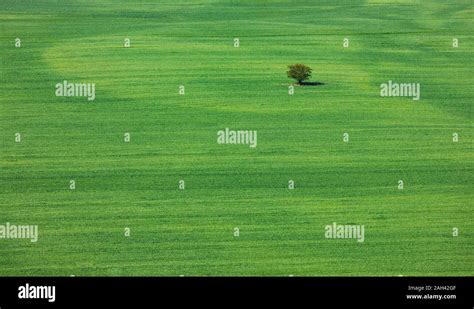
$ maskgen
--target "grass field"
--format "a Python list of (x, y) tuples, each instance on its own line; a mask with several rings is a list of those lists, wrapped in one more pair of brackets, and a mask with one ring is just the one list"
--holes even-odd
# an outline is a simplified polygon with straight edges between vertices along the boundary
[[(367, 276), (474, 275), (474, 247), (472, 122), (474, 25), (472, 1), (254, 1), (180, 1), (44, 1), (1, 0), (0, 5), (0, 52), (1, 62), (0, 127), (0, 224), (39, 225), (39, 239), (35, 244), (27, 239), (0, 239), (0, 275), (118, 276), (123, 275), (187, 275)], [(312, 81), (323, 82), (323, 86), (296, 86), (294, 95), (288, 93), (287, 65), (301, 62), (314, 68)], [(258, 146), (217, 144), (216, 133), (225, 128), (258, 131)], [(389, 81), (421, 83), (421, 99), (380, 96), (380, 84)], [(63, 81), (96, 83), (96, 99), (55, 96), (55, 85)], [(365, 225), (365, 241), (325, 238), (325, 226), (333, 223)], [(123, 48), (125, 37), (131, 40), (131, 48)], [(178, 94), (178, 86), (185, 85), (185, 95)], [(178, 181), (185, 180), (185, 190), (178, 189)], [(288, 180), (295, 180), (295, 189), (288, 189)], [(21, 48), (15, 48), (15, 38), (21, 38)], [(343, 38), (349, 38), (349, 48), (343, 48)], [(132, 139), (127, 143), (122, 139), (127, 131)], [(76, 190), (70, 190), (70, 180), (76, 180)], [(404, 190), (398, 189), (398, 180), (404, 180)], [(240, 38), (240, 47), (234, 47), (234, 38)], [(21, 142), (15, 142), (15, 133), (21, 133)], [(349, 142), (343, 142), (343, 133), (349, 133)], [(453, 143), (453, 133), (458, 133), (459, 141)], [(453, 38), (458, 38), (459, 47), (453, 47)], [(453, 228), (458, 228), (459, 236), (453, 236)], [(233, 236), (237, 226), (241, 236)]]

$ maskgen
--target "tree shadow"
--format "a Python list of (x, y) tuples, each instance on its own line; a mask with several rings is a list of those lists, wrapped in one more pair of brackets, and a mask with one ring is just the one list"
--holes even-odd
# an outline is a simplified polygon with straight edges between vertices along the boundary
[(325, 85), (325, 83), (319, 82), (301, 82), (303, 83), (298, 83), (298, 85), (303, 86), (320, 86)]

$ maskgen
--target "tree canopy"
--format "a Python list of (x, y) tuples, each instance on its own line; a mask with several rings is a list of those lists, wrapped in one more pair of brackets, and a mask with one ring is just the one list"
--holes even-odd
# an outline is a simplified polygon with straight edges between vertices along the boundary
[(293, 64), (288, 66), (288, 69), (287, 74), (289, 78), (295, 79), (298, 83), (298, 84), (302, 84), (305, 80), (307, 80), (311, 77), (312, 69), (309, 67), (303, 64)]

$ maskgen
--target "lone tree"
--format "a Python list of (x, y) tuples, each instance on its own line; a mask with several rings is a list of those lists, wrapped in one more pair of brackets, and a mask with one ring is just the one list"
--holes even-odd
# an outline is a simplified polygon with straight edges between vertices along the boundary
[(303, 64), (293, 64), (288, 66), (289, 70), (287, 72), (288, 77), (294, 79), (298, 82), (299, 85), (302, 85), (304, 81), (309, 79), (311, 77), (312, 69), (309, 67)]

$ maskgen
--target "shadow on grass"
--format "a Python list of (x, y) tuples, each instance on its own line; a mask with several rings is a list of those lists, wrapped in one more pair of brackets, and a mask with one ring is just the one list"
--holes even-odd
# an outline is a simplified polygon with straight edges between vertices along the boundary
[(296, 85), (303, 86), (320, 86), (325, 85), (325, 83), (319, 82), (301, 82), (303, 83), (299, 83)]

